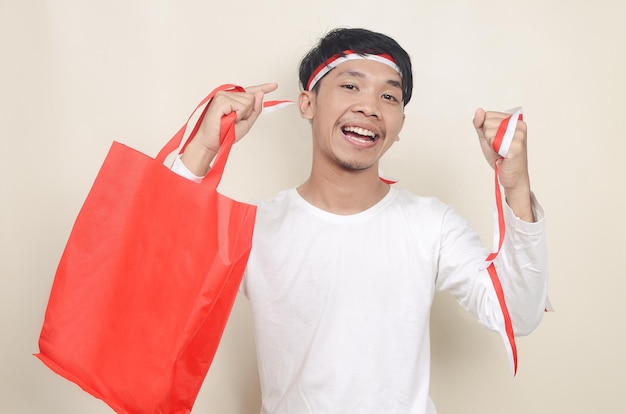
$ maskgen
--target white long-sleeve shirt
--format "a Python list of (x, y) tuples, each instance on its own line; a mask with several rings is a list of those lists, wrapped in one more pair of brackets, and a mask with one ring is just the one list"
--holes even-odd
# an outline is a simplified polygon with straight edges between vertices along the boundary
[[(447, 290), (487, 328), (502, 332), (504, 325), (502, 312), (484, 263), (489, 252), (463, 219), (448, 206), (433, 198), (419, 197), (407, 191), (392, 186), (387, 196), (370, 209), (354, 215), (336, 215), (319, 209), (302, 199), (294, 188), (258, 204), (252, 249), (242, 287), (252, 306), (255, 329), (264, 414), (343, 414), (347, 413), (432, 414), (436, 410), (429, 398), (430, 360), (429, 318), (435, 290)], [(528, 334), (541, 320), (547, 298), (547, 259), (542, 208), (533, 200), (536, 223), (528, 223), (517, 219), (509, 208), (505, 207), (506, 231), (503, 247), (495, 262), (506, 297), (516, 335)]]

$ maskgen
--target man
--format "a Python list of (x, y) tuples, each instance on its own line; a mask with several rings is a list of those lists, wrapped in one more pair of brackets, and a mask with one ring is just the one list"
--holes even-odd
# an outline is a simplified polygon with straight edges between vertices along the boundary
[[(430, 363), (429, 314), (435, 290), (447, 290), (487, 328), (503, 332), (503, 313), (484, 263), (489, 250), (482, 246), (478, 237), (452, 209), (435, 199), (416, 196), (379, 179), (378, 162), (398, 138), (404, 122), (404, 107), (411, 99), (412, 79), (410, 57), (391, 37), (361, 29), (338, 29), (327, 34), (303, 60), (300, 67), (302, 90), (298, 100), (301, 116), (311, 123), (313, 146), (311, 176), (297, 188), (287, 190), (258, 205), (252, 250), (242, 288), (250, 301), (254, 316), (262, 394), (262, 414), (334, 413), (435, 413), (428, 395)], [(506, 239), (496, 263), (501, 278), (516, 335), (528, 334), (540, 322), (546, 298), (546, 255), (541, 211), (531, 194), (526, 155), (526, 127), (519, 121), (508, 155), (498, 162), (505, 197)], [(173, 168), (193, 180), (205, 175), (218, 149), (220, 118), (236, 111), (236, 137), (241, 138), (248, 132), (261, 112), (264, 95), (276, 89), (273, 83), (248, 88), (245, 93), (223, 92), (214, 96), (198, 133)], [(477, 109), (473, 123), (490, 166), (499, 158), (490, 145), (505, 114)]]

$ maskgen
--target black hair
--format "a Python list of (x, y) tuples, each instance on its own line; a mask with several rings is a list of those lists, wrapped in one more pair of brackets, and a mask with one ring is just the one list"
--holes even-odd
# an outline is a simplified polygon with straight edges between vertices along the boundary
[[(306, 54), (300, 63), (299, 76), (301, 87), (305, 89), (311, 75), (321, 64), (334, 55), (343, 55), (344, 50), (350, 50), (358, 54), (389, 54), (401, 70), (403, 97), (404, 106), (410, 101), (413, 85), (411, 61), (407, 52), (392, 38), (383, 34), (360, 28), (338, 28), (329, 32), (319, 40), (318, 44)], [(317, 89), (319, 82), (313, 89)]]

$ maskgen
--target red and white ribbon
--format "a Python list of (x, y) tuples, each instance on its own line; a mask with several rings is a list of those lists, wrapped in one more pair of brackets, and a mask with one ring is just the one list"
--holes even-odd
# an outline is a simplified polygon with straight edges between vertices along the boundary
[(511, 115), (501, 122), (500, 126), (493, 143), (494, 150), (502, 157), (506, 157), (510, 147), (516, 128), (518, 120), (523, 120), (523, 114), (521, 106), (507, 111)]
[(506, 111), (512, 114), (503, 120), (498, 129), (492, 145), (493, 149), (501, 156), (494, 164), (495, 176), (495, 199), (497, 215), (496, 214), (497, 222), (494, 228), (494, 237), (495, 251), (488, 255), (485, 261), (485, 265), (491, 280), (502, 312), (505, 329), (501, 333), (511, 363), (511, 367), (514, 376), (516, 376), (518, 360), (515, 334), (506, 302), (504, 293), (494, 262), (500, 251), (504, 240), (505, 232), (505, 225), (502, 195), (499, 182), (499, 176), (498, 161), (506, 156), (510, 148), (514, 135), (518, 121), (523, 120), (522, 108), (520, 107), (509, 111)]
[(267, 113), (268, 112), (272, 112), (292, 105), (296, 105), (296, 101), (284, 100), (271, 100), (269, 101), (265, 101), (263, 104), (263, 111)]
[(398, 72), (402, 76), (401, 70), (390, 55), (384, 54), (364, 54), (356, 53), (351, 50), (344, 50), (341, 54), (337, 54), (328, 59), (318, 66), (309, 79), (308, 83), (305, 86), (305, 90), (309, 91), (313, 89), (316, 83), (326, 75), (331, 70), (342, 63), (351, 60), (362, 59), (373, 60), (389, 66)]

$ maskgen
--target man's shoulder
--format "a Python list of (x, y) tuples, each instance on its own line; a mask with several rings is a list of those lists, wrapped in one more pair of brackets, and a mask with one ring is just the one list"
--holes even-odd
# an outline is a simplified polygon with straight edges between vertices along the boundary
[(430, 212), (438, 214), (442, 214), (451, 208), (449, 206), (436, 197), (419, 195), (407, 189), (400, 187), (392, 187), (392, 191), (396, 193), (394, 199), (394, 204), (403, 208), (420, 211), (421, 212)]
[(284, 202), (290, 192), (295, 189), (291, 189), (286, 189), (279, 191), (279, 192), (267, 197), (261, 198), (256, 199), (252, 200), (252, 204), (259, 206), (270, 205)]
[(288, 211), (290, 205), (294, 203), (297, 193), (295, 188), (282, 190), (271, 196), (261, 199), (251, 201), (257, 208), (257, 216), (269, 216), (282, 215), (287, 209)]

